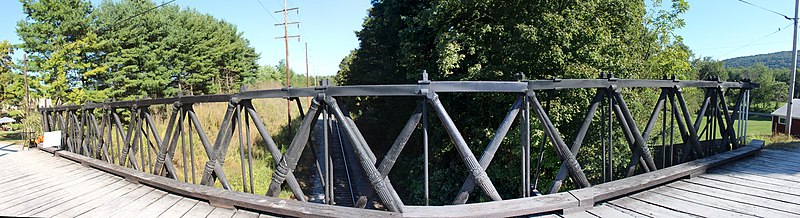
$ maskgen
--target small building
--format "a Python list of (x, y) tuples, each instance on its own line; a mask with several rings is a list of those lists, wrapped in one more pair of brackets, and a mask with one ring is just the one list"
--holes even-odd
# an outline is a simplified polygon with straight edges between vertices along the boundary
[[(772, 133), (786, 133), (786, 122), (787, 104), (784, 105), (771, 113), (772, 119)], [(792, 122), (791, 135), (800, 136), (800, 99), (793, 99), (792, 116)]]

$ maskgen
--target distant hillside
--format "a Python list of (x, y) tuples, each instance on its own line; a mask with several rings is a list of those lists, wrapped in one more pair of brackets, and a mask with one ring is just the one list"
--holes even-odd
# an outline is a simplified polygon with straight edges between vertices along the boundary
[(785, 69), (791, 68), (792, 55), (791, 51), (782, 51), (773, 53), (763, 54), (749, 56), (739, 57), (723, 60), (725, 67), (748, 67), (756, 64), (757, 63), (761, 63), (769, 68), (774, 69), (786, 68)]

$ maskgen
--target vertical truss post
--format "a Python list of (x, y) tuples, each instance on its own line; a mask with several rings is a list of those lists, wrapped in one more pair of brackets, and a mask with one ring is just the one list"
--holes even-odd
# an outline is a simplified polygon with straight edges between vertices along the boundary
[[(252, 154), (251, 133), (250, 122), (249, 113), (245, 112), (244, 113), (244, 117), (246, 133), (246, 139), (248, 158), (248, 172), (250, 183), (250, 193), (254, 193), (253, 175), (252, 164), (253, 155)], [(245, 100), (248, 104), (251, 100)], [(242, 106), (246, 109), (245, 104)]]
[[(324, 185), (325, 191), (325, 203), (330, 205), (335, 204), (334, 200), (333, 185), (333, 172), (332, 161), (330, 155), (330, 145), (331, 129), (330, 113), (327, 106), (326, 102), (321, 102), (323, 118), (323, 141), (324, 139), (323, 147), (324, 145), (323, 151), (325, 171), (325, 181)], [(326, 79), (323, 83), (327, 83)]]
[(421, 74), (422, 79), (417, 82), (425, 88), (420, 91), (423, 93), (422, 99), (423, 103), (422, 108), (422, 119), (423, 125), (422, 129), (423, 139), (423, 160), (424, 192), (424, 196), (425, 206), (429, 205), (429, 147), (428, 124), (429, 120), (428, 117), (429, 115), (427, 105), (429, 101), (427, 94), (430, 82), (426, 69)]
[[(183, 117), (176, 123), (177, 131), (180, 136), (181, 152), (181, 156), (183, 163), (183, 168), (184, 182), (188, 183), (189, 179), (189, 175), (188, 173), (189, 169), (188, 165), (190, 165), (194, 166), (194, 161), (190, 162), (187, 162), (187, 158), (186, 151), (187, 151), (186, 144), (186, 135), (185, 130), (192, 128), (185, 126), (185, 113), (182, 107), (177, 109), (179, 114)], [(191, 135), (189, 135), (189, 140), (192, 140)], [(159, 155), (162, 149), (159, 148)], [(194, 172), (192, 172), (192, 176), (194, 176)], [(194, 155), (191, 152), (190, 155)], [(190, 163), (187, 165), (186, 163)]]
[[(520, 132), (521, 136), (520, 138), (521, 154), (522, 156), (520, 165), (522, 169), (522, 184), (521, 182), (522, 190), (522, 197), (529, 197), (531, 188), (530, 181), (530, 151), (531, 147), (530, 128), (530, 115), (527, 107), (523, 109), (523, 111), (520, 117)], [(528, 101), (527, 96), (523, 96), (518, 100), (521, 105), (523, 101), (527, 103)], [(485, 167), (484, 164), (481, 164), (484, 170), (487, 170), (488, 165), (488, 161)], [(517, 114), (511, 115), (512, 112), (505, 117), (514, 116)], [(512, 119), (508, 121), (510, 126), (510, 122), (514, 120)], [(512, 105), (512, 111), (515, 109)], [(498, 140), (502, 141), (502, 137)], [(480, 160), (483, 160), (483, 156), (482, 156)], [(468, 190), (471, 191), (472, 189)]]
[[(235, 125), (239, 127), (237, 128), (236, 128), (238, 132), (240, 161), (242, 182), (243, 186), (242, 185), (243, 190), (241, 191), (246, 192), (248, 192), (247, 186), (248, 184), (246, 178), (247, 178), (246, 174), (245, 165), (246, 163), (244, 159), (245, 159), (244, 150), (244, 137), (242, 129), (243, 129), (242, 122), (240, 118), (242, 116), (241, 111), (241, 105), (236, 105), (236, 121)], [(299, 99), (297, 102), (299, 103)]]

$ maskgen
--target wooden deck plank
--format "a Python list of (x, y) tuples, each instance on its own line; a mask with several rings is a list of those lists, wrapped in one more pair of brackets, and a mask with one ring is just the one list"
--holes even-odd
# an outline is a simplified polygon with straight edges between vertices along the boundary
[(651, 217), (685, 217), (683, 218), (692, 217), (696, 217), (696, 216), (672, 210), (632, 198), (628, 197), (624, 197), (617, 199), (610, 202), (609, 203), (618, 207), (637, 212), (645, 215)]
[(668, 184), (666, 186), (707, 195), (717, 196), (739, 202), (773, 209), (800, 215), (800, 207), (798, 207), (794, 204), (761, 197), (722, 189), (718, 189), (692, 183), (681, 181)]
[(178, 195), (167, 194), (151, 204), (142, 210), (138, 212), (138, 215), (142, 217), (156, 217), (163, 213), (184, 197), (176, 196)]
[(636, 211), (633, 211), (628, 209), (622, 208), (618, 206), (611, 204), (604, 203), (603, 205), (621, 212), (634, 217), (649, 217), (645, 215)]
[[(25, 165), (23, 169), (10, 169), (9, 172), (16, 174), (24, 173), (27, 174), (41, 174), (45, 173), (45, 174), (61, 172), (73, 169), (77, 169), (78, 166), (72, 163), (63, 160), (56, 162), (58, 164), (46, 165), (37, 165), (33, 164)], [(30, 170), (35, 169), (35, 172)], [(6, 181), (2, 181), (5, 183)]]
[(127, 216), (133, 214), (140, 214), (140, 211), (144, 209), (161, 198), (167, 194), (166, 192), (156, 189), (148, 193), (126, 205), (116, 210), (112, 213), (109, 213), (110, 217), (123, 216)]
[(735, 178), (749, 180), (758, 183), (765, 183), (797, 189), (800, 189), (800, 182), (796, 181), (792, 181), (763, 176), (761, 175), (744, 172), (727, 170), (728, 169), (720, 169), (712, 172), (708, 175), (722, 175)]
[(217, 207), (218, 208), (214, 208), (206, 217), (213, 218), (228, 218), (233, 217), (233, 216), (236, 211), (237, 210), (225, 208), (221, 208)]
[[(4, 165), (8, 163), (7, 169), (17, 170), (22, 169), (28, 169), (32, 167), (46, 167), (52, 169), (56, 169), (63, 166), (72, 161), (65, 160), (61, 158), (57, 157), (48, 156), (47, 154), (39, 154), (31, 153), (29, 154), (17, 154), (20, 155), (13, 158), (3, 159)], [(36, 153), (42, 153), (37, 151)]]
[(722, 189), (765, 198), (792, 203), (796, 205), (796, 207), (800, 207), (800, 196), (783, 193), (774, 191), (750, 187), (732, 183), (724, 182), (698, 177), (685, 181), (690, 182), (695, 184), (702, 185), (718, 189)]
[(800, 152), (796, 152), (788, 151), (790, 152), (774, 149), (765, 149), (757, 156), (760, 157), (765, 157), (777, 159), (786, 162), (790, 162), (796, 164), (794, 165), (800, 164), (800, 160), (796, 159), (797, 156), (800, 155)]
[(259, 216), (259, 214), (251, 211), (244, 210), (238, 209), (240, 210), (236, 210), (236, 211), (232, 217), (235, 218), (258, 218)]
[(780, 162), (772, 160), (765, 158), (753, 158), (740, 162), (736, 164), (730, 165), (727, 167), (739, 167), (748, 169), (754, 167), (759, 169), (764, 168), (773, 170), (777, 170), (781, 173), (792, 174), (792, 175), (800, 173), (800, 166), (796, 166), (787, 164), (783, 164), (786, 162)]
[(213, 211), (214, 207), (210, 206), (208, 203), (204, 202), (199, 202), (196, 204), (190, 209), (182, 217), (192, 218), (197, 217), (205, 217)]
[(40, 196), (35, 199), (32, 199), (18, 205), (26, 205), (17, 210), (14, 207), (8, 208), (10, 212), (16, 210), (14, 213), (17, 213), (23, 216), (29, 216), (31, 211), (51, 203), (64, 201), (64, 199), (82, 195), (97, 189), (94, 187), (103, 187), (109, 185), (118, 180), (115, 178), (108, 177), (104, 174), (93, 179), (60, 187), (55, 187), (48, 191), (44, 191), (46, 194)]
[(647, 191), (630, 196), (632, 198), (673, 210), (704, 217), (757, 217), (751, 215), (743, 214), (721, 209), (699, 204), (681, 199), (659, 194), (655, 192)]
[(174, 204), (169, 208), (158, 216), (159, 217), (171, 218), (176, 217), (181, 217), (198, 203), (198, 201), (193, 199), (185, 198), (183, 198)]
[(763, 168), (754, 165), (748, 168), (740, 167), (731, 167), (721, 168), (721, 169), (740, 173), (744, 173), (761, 177), (766, 177), (781, 180), (788, 182), (796, 182), (800, 183), (800, 179), (796, 176), (783, 174), (779, 171), (775, 171), (771, 169), (767, 168)]
[[(584, 211), (582, 212), (580, 212), (570, 213), (562, 215), (562, 217), (569, 218), (595, 218), (599, 217), (591, 213)], [(554, 215), (556, 214), (551, 214)], [(548, 215), (550, 215), (549, 213)]]
[(715, 196), (707, 195), (664, 186), (650, 191), (689, 201), (699, 205), (704, 205), (727, 210), (738, 213), (747, 214), (754, 216), (771, 217), (786, 217), (797, 216), (793, 214), (768, 208), (733, 201)]
[[(79, 215), (87, 212), (104, 204), (112, 201), (116, 201), (118, 198), (123, 196), (138, 189), (145, 189), (149, 188), (141, 185), (135, 184), (131, 184), (118, 189), (113, 191), (107, 194), (83, 203), (71, 208), (66, 208), (66, 210), (56, 211), (51, 212), (53, 216), (64, 217), (75, 217)], [(59, 209), (65, 209), (64, 207)]]
[[(0, 175), (5, 176), (21, 172), (26, 172), (27, 170), (22, 169), (30, 169), (32, 164), (29, 161), (23, 162), (12, 161), (15, 159), (2, 159), (3, 165), (3, 169), (0, 173)], [(68, 162), (64, 162), (64, 160), (60, 160), (56, 158), (45, 158), (43, 159), (37, 159), (36, 164), (38, 164), (37, 167), (43, 166), (47, 166), (56, 169), (65, 166), (69, 164)], [(0, 183), (4, 182), (0, 179)]]
[(70, 176), (73, 174), (78, 175), (84, 175), (90, 172), (86, 171), (81, 171), (78, 167), (73, 169), (65, 170), (64, 173), (47, 175), (37, 174), (24, 180), (19, 180), (0, 188), (0, 192), (16, 193), (20, 191), (27, 190), (32, 188), (44, 186), (48, 186), (51, 184), (57, 184), (58, 182), (67, 181), (66, 177), (67, 178), (74, 178)]
[(763, 153), (765, 154), (760, 154), (758, 160), (767, 163), (771, 163), (772, 165), (779, 166), (784, 166), (794, 168), (800, 167), (800, 161), (794, 160), (798, 156), (800, 156), (800, 154), (797, 154), (797, 156), (791, 156), (786, 154), (768, 153)]
[[(73, 175), (82, 176), (77, 178), (72, 179), (54, 178), (47, 180), (53, 183), (36, 183), (36, 186), (22, 186), (12, 190), (1, 191), (7, 193), (14, 193), (3, 198), (9, 200), (0, 201), (0, 207), (3, 212), (12, 212), (7, 209), (20, 203), (25, 202), (46, 194), (51, 191), (64, 186), (93, 179), (100, 177), (103, 173), (87, 171), (79, 171)], [(62, 181), (64, 183), (58, 183)]]
[(721, 182), (726, 182), (744, 186), (777, 192), (791, 195), (800, 196), (800, 188), (795, 187), (786, 184), (790, 184), (793, 182), (787, 182), (781, 185), (771, 184), (773, 183), (762, 182), (730, 176), (722, 174), (705, 174), (698, 176), (701, 178), (713, 180)]
[(66, 210), (83, 204), (92, 200), (93, 199), (112, 194), (114, 192), (127, 186), (132, 186), (134, 185), (123, 180), (118, 180), (110, 185), (97, 189), (96, 190), (86, 194), (75, 196), (74, 198), (65, 200), (60, 202), (56, 202), (49, 205), (46, 205), (39, 209), (31, 211), (31, 216), (49, 217)]
[(605, 204), (601, 204), (594, 207), (586, 211), (596, 216), (601, 217), (646, 217), (642, 215), (636, 216), (635, 216), (610, 207)]
[(85, 213), (79, 215), (78, 217), (108, 217), (107, 215), (112, 213), (117, 210), (118, 210), (131, 203), (137, 199), (153, 191), (155, 189), (148, 187), (144, 186), (140, 188), (126, 194), (112, 201), (110, 201)]
[(556, 214), (542, 214), (538, 215), (534, 215), (530, 217), (543, 218), (559, 218), (563, 217), (563, 216)]
[[(66, 169), (60, 173), (46, 174), (48, 173), (38, 173), (26, 178), (26, 180), (18, 180), (12, 183), (8, 183), (0, 188), (0, 192), (5, 193), (16, 193), (14, 189), (20, 189), (22, 190), (41, 185), (48, 184), (48, 182), (57, 183), (58, 180), (62, 180), (64, 179), (63, 175), (80, 172), (80, 168), (73, 168), (69, 169)], [(9, 197), (7, 196), (0, 196), (1, 197)]]

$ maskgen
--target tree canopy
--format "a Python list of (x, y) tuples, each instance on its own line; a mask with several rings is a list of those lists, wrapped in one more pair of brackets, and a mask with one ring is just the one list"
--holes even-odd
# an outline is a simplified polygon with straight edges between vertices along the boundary
[(158, 7), (151, 1), (136, 1), (132, 0), (114, 1), (107, 0), (96, 6), (85, 0), (51, 1), (21, 0), (26, 18), (18, 22), (17, 32), (23, 42), (21, 46), (30, 57), (31, 70), (39, 73), (44, 85), (42, 92), (61, 102), (100, 101), (107, 98), (127, 99), (135, 96), (158, 97), (173, 96), (182, 91), (194, 94), (209, 94), (233, 91), (256, 75), (258, 55), (234, 25), (206, 14), (169, 5)]
[[(342, 61), (336, 81), (346, 85), (364, 84), (415, 83), (425, 69), (433, 80), (516, 80), (514, 74), (523, 73), (530, 79), (567, 78), (596, 78), (606, 73), (612, 73), (617, 77), (635, 79), (656, 79), (675, 73), (680, 79), (690, 79), (689, 51), (673, 31), (685, 25), (679, 16), (689, 9), (684, 0), (674, 0), (664, 7), (660, 0), (653, 1), (649, 12), (644, 1), (613, 0), (567, 1), (476, 0), (446, 0), (428, 1), (406, 0), (375, 0), (357, 36), (361, 45)], [(487, 94), (467, 95), (454, 94), (441, 97), (443, 102), (468, 141), (479, 142), (469, 146), (478, 151), (488, 140), (505, 111), (500, 105), (510, 105), (514, 97)], [(376, 98), (359, 98), (350, 100), (348, 105), (363, 125), (370, 126), (386, 123), (402, 123), (413, 110), (414, 102)], [(578, 119), (593, 93), (582, 89), (554, 92), (543, 92), (544, 98), (552, 100), (551, 119), (560, 124), (558, 129), (568, 135), (576, 129)], [(459, 165), (457, 155), (448, 139), (433, 137), (440, 146), (433, 147), (432, 179), (440, 190), (458, 189), (461, 180), (451, 178), (460, 174), (456, 169)], [(421, 203), (420, 181), (400, 181), (400, 194), (413, 203)], [(399, 129), (364, 130), (371, 144), (389, 144)], [(409, 172), (393, 172), (395, 176), (403, 178), (413, 177), (419, 170), (418, 160), (412, 158), (399, 161), (398, 165)], [(633, 105), (646, 104), (658, 94), (652, 90), (626, 94)], [(511, 184), (518, 183), (517, 173), (500, 170), (490, 172), (496, 183)], [(496, 158), (512, 160), (518, 159), (519, 147), (508, 144), (499, 150)], [(512, 196), (519, 191), (510, 186), (500, 187), (501, 195)], [(439, 196), (432, 200), (438, 204), (446, 202), (453, 196)], [(410, 146), (413, 154), (421, 154), (420, 146)], [(540, 131), (534, 133), (534, 139), (543, 137)], [(550, 160), (551, 165), (557, 170), (557, 160)], [(633, 113), (650, 113), (642, 109)], [(651, 96), (638, 99), (634, 96)]]

